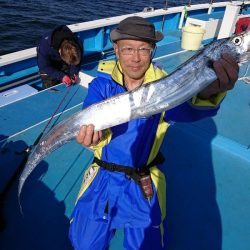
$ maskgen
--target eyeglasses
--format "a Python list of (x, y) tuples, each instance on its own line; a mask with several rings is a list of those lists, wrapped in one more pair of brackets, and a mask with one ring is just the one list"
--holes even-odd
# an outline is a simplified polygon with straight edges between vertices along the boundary
[(148, 48), (142, 47), (137, 49), (130, 47), (124, 47), (120, 48), (121, 53), (124, 55), (134, 55), (134, 54), (136, 50), (139, 54), (139, 55), (143, 56), (147, 56), (151, 54), (153, 50), (152, 48)]

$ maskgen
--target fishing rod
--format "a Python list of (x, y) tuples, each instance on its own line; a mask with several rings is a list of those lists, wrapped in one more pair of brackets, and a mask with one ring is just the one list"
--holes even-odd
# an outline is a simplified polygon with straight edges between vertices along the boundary
[(59, 104), (42, 130), (36, 139), (34, 143), (30, 146), (29, 146), (21, 152), (16, 152), (16, 154), (21, 155), (23, 154), (23, 158), (19, 165), (16, 169), (14, 173), (9, 180), (3, 190), (0, 194), (0, 232), (1, 232), (5, 229), (6, 225), (6, 223), (3, 215), (4, 205), (4, 201), (7, 194), (16, 180), (17, 178), (20, 174), (28, 159), (29, 155), (31, 151), (39, 142), (42, 137), (43, 137), (44, 133), (53, 119), (60, 108), (64, 102), (66, 98), (70, 92), (72, 84), (67, 89), (66, 93), (65, 94), (61, 100)]

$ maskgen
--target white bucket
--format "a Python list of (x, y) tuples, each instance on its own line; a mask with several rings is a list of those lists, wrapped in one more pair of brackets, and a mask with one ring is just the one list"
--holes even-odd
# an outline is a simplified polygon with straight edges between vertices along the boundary
[(182, 28), (182, 39), (181, 46), (183, 49), (190, 50), (198, 50), (200, 47), (202, 39), (206, 30), (198, 26), (193, 26), (189, 25)]

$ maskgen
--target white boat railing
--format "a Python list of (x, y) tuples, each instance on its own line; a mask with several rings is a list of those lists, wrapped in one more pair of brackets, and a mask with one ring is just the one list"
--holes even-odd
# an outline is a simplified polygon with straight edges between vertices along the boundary
[[(188, 12), (190, 11), (202, 9), (207, 9), (211, 11), (211, 4), (213, 8), (224, 7), (228, 4), (233, 4), (237, 5), (246, 4), (250, 4), (250, 1), (237, 1), (217, 2), (219, 3), (214, 2), (206, 3), (191, 5), (191, 1), (189, 0), (188, 5), (184, 5), (176, 7), (166, 8), (167, 4), (164, 9), (159, 9), (147, 12), (141, 12), (119, 16), (101, 19), (97, 20), (73, 24), (67, 26), (74, 32), (81, 32), (94, 29), (106, 27), (111, 27), (115, 25), (125, 18), (129, 16), (133, 16), (138, 15), (147, 18), (152, 18), (158, 16), (165, 16), (169, 14), (178, 13), (182, 13), (184, 6)], [(0, 67), (20, 61), (22, 61), (31, 58), (36, 57), (36, 51), (35, 47), (29, 49), (23, 50), (16, 52), (0, 56)]]

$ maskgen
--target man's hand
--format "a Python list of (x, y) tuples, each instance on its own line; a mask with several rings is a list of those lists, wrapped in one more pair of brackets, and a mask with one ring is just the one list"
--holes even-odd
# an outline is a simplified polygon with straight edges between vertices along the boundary
[(233, 89), (236, 81), (238, 80), (239, 67), (237, 63), (233, 57), (228, 54), (223, 54), (221, 59), (217, 60), (213, 64), (214, 69), (218, 78), (217, 80), (212, 83), (202, 91), (198, 94), (198, 97), (202, 99), (208, 99), (212, 96), (219, 93), (229, 90)]
[(73, 83), (71, 79), (68, 75), (65, 75), (62, 80), (63, 83), (67, 86), (69, 86)]
[(93, 146), (97, 145), (100, 141), (102, 138), (102, 131), (94, 131), (94, 126), (92, 125), (83, 125), (80, 129), (80, 130), (76, 138), (77, 142), (80, 144), (81, 144), (86, 147)]

